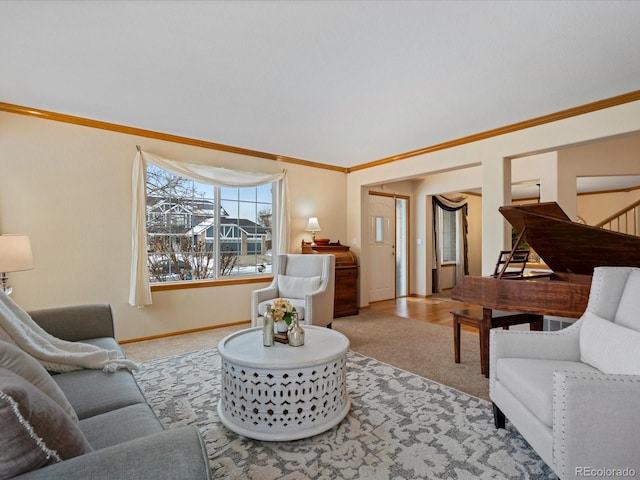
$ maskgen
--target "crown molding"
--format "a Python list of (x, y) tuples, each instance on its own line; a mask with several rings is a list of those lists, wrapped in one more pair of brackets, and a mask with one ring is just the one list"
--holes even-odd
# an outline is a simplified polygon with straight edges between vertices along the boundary
[(131, 135), (187, 145), (220, 151), (294, 164), (337, 171), (347, 173), (346, 168), (290, 157), (279, 155), (233, 146), (165, 133), (133, 127), (101, 121), (28, 107), (0, 102), (0, 111), (35, 117), (48, 120), (72, 124), (116, 132)]
[(437, 151), (455, 147), (533, 127), (608, 108), (640, 100), (640, 90), (635, 91), (579, 106), (490, 130), (377, 160), (350, 167), (342, 167), (238, 147), (154, 131), (95, 120), (12, 104), (0, 102), (0, 111), (36, 117), (49, 120), (73, 124), (166, 141), (271, 160), (347, 173), (374, 167)]
[(437, 151), (455, 147), (474, 142), (553, 122), (588, 113), (640, 100), (640, 89), (628, 93), (549, 114), (524, 121), (475, 134), (430, 146), (355, 166), (347, 169), (349, 173), (390, 163), (425, 154)]

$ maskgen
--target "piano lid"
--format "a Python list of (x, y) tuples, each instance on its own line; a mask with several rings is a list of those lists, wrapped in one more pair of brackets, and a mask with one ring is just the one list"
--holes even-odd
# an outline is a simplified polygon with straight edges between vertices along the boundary
[(534, 204), (501, 206), (499, 210), (511, 225), (520, 233), (526, 227), (525, 238), (532, 248), (554, 272), (592, 275), (595, 266), (631, 266), (640, 267), (640, 237), (611, 231), (600, 228), (572, 222), (556, 202)]

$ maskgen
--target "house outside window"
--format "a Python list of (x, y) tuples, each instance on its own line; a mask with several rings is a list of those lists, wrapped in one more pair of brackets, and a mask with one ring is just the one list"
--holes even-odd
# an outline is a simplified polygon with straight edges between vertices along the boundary
[(257, 275), (271, 272), (271, 261), (274, 184), (270, 183), (255, 187), (237, 188), (219, 187), (199, 183), (180, 177), (153, 165), (147, 165), (146, 211), (147, 233), (147, 253), (150, 283), (186, 281), (221, 278), (231, 276)]

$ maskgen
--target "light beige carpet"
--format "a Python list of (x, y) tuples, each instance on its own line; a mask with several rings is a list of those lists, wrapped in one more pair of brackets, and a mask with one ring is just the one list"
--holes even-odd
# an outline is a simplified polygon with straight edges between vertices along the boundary
[[(333, 328), (347, 336), (350, 341), (350, 349), (354, 351), (478, 397), (488, 399), (488, 380), (480, 372), (478, 333), (461, 331), (461, 364), (454, 363), (453, 332), (451, 327), (437, 325), (362, 308), (359, 315), (334, 319)], [(139, 362), (215, 347), (222, 338), (230, 333), (251, 326), (248, 324), (205, 331), (122, 345), (128, 358)]]
[(217, 328), (190, 333), (122, 344), (122, 348), (128, 358), (136, 362), (143, 362), (155, 359), (178, 355), (182, 353), (191, 352), (202, 350), (217, 346), (220, 340), (229, 334), (242, 329), (248, 328), (252, 325), (248, 323), (236, 326)]
[(477, 332), (461, 331), (461, 364), (454, 363), (453, 331), (451, 327), (437, 325), (362, 308), (359, 315), (334, 319), (333, 328), (345, 334), (350, 340), (350, 348), (354, 351), (481, 398), (488, 399), (489, 381), (480, 372), (479, 340)]

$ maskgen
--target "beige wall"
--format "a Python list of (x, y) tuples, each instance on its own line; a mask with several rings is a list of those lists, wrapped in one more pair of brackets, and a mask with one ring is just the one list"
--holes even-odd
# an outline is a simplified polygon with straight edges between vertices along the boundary
[(300, 253), (300, 240), (311, 237), (304, 231), (309, 215), (318, 216), (324, 238), (346, 239), (346, 174), (339, 172), (255, 158), (8, 113), (0, 112), (0, 233), (21, 233), (30, 235), (36, 269), (9, 275), (14, 289), (12, 299), (27, 309), (86, 303), (110, 303), (114, 309), (117, 336), (120, 340), (138, 338), (249, 320), (250, 316), (249, 296), (251, 291), (267, 283), (153, 292), (153, 305), (140, 309), (128, 305), (131, 228), (131, 171), (137, 143), (146, 151), (168, 158), (241, 169), (275, 172), (282, 168), (288, 170), (291, 214), (291, 253)]
[[(513, 182), (536, 182), (540, 184), (541, 201), (558, 201), (568, 215), (574, 219), (579, 216), (586, 220), (587, 224), (593, 225), (618, 210), (632, 203), (637, 197), (637, 192), (623, 192), (607, 195), (605, 202), (600, 196), (600, 202), (587, 200), (591, 195), (575, 195), (578, 178), (586, 177), (640, 175), (640, 134), (636, 133), (587, 143), (537, 155), (533, 155), (513, 160)], [(561, 197), (567, 191), (572, 194), (568, 197)], [(559, 169), (563, 175), (557, 174)]]
[(469, 274), (478, 276), (482, 274), (482, 197), (471, 195), (468, 198), (468, 248)]
[[(479, 141), (429, 153), (399, 161), (353, 172), (348, 175), (348, 226), (349, 236), (361, 260), (360, 305), (368, 305), (368, 291), (369, 261), (367, 252), (361, 250), (360, 245), (367, 244), (362, 237), (366, 231), (363, 225), (361, 212), (366, 206), (366, 198), (361, 194), (368, 186), (415, 178), (422, 179), (414, 194), (414, 208), (416, 222), (413, 229), (417, 238), (428, 239), (429, 208), (425, 199), (427, 195), (463, 191), (482, 188), (481, 215), (482, 229), (480, 250), (482, 275), (493, 272), (497, 251), (507, 246), (509, 226), (498, 212), (499, 205), (511, 203), (511, 199), (504, 196), (505, 187), (500, 176), (483, 175), (483, 170), (500, 172), (505, 159), (513, 159), (540, 153), (584, 146), (621, 135), (640, 132), (640, 102), (633, 102)], [(415, 283), (411, 287), (412, 292), (422, 296), (431, 293), (431, 262), (428, 254), (430, 246), (429, 242), (423, 240), (413, 251)], [(639, 159), (637, 155), (630, 156), (625, 166), (600, 158), (600, 171), (608, 172), (638, 174)], [(582, 159), (575, 162), (574, 167), (579, 169), (584, 164), (590, 164), (589, 168), (575, 171), (575, 175), (585, 175), (594, 171), (592, 161), (586, 162)]]
[(578, 215), (584, 220), (587, 225), (594, 225), (603, 220), (634, 203), (640, 201), (640, 189), (636, 189), (628, 192), (617, 192), (604, 194), (578, 195)]
[[(426, 295), (431, 292), (430, 234), (428, 229), (430, 210), (429, 195), (482, 188), (484, 196), (470, 198), (470, 245), (471, 273), (482, 274), (494, 267), (496, 251), (502, 248), (507, 225), (497, 211), (500, 195), (485, 195), (503, 189), (503, 185), (490, 177), (483, 182), (483, 169), (508, 159), (560, 149), (576, 168), (583, 167), (576, 175), (613, 172), (639, 174), (638, 149), (629, 148), (629, 165), (615, 164), (601, 155), (586, 157), (582, 147), (609, 137), (640, 131), (640, 102), (634, 102), (580, 116), (347, 174), (333, 171), (249, 157), (29, 117), (0, 112), (0, 233), (28, 233), (32, 240), (36, 267), (33, 271), (12, 273), (13, 299), (27, 309), (92, 302), (112, 303), (115, 314), (118, 339), (132, 339), (249, 320), (249, 294), (258, 284), (153, 292), (154, 305), (139, 310), (128, 305), (130, 252), (131, 170), (136, 144), (160, 156), (234, 168), (274, 171), (285, 167), (289, 173), (291, 224), (291, 253), (298, 253), (301, 240), (311, 238), (304, 230), (309, 216), (318, 216), (323, 231), (318, 235), (350, 245), (360, 260), (360, 305), (368, 306), (369, 258), (362, 250), (366, 205), (369, 188), (395, 184), (398, 193), (411, 196), (411, 294)], [(596, 201), (580, 197), (576, 211), (588, 221), (600, 215)], [(616, 194), (616, 202), (627, 205), (639, 197), (638, 192)], [(578, 153), (574, 158), (568, 148), (573, 146)], [(513, 168), (514, 181), (521, 174)]]

